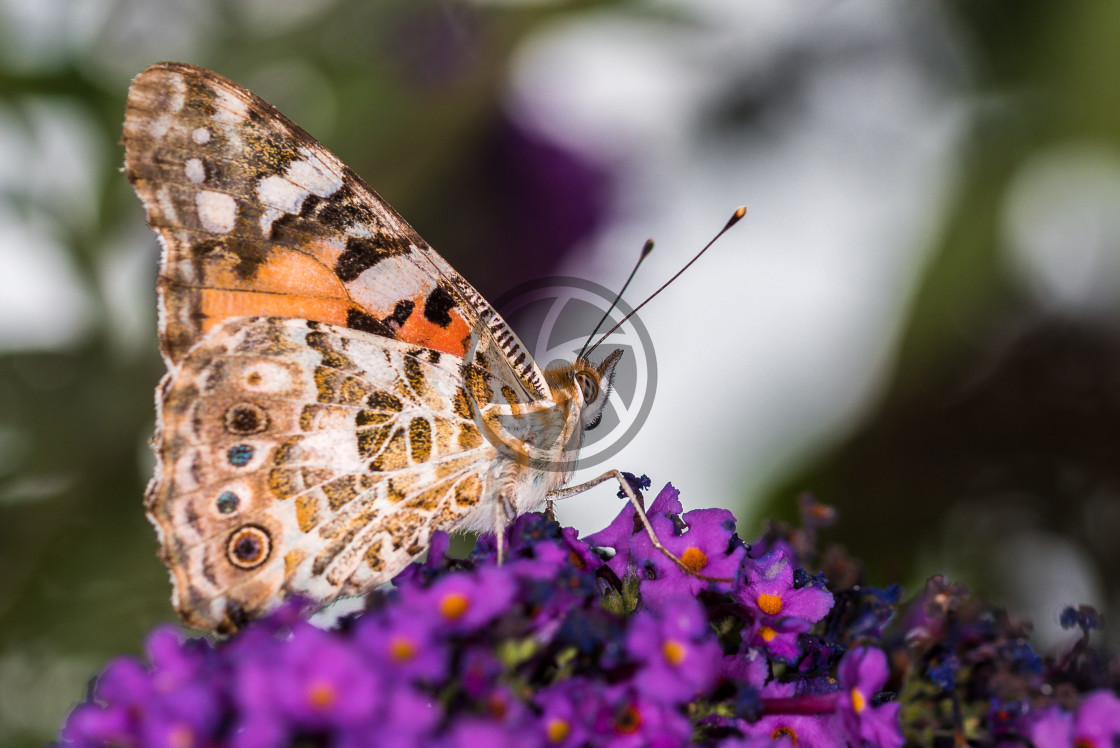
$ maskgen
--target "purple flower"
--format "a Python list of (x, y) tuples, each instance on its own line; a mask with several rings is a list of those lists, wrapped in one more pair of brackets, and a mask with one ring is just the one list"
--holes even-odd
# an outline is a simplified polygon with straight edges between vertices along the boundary
[(542, 744), (532, 732), (511, 730), (501, 723), (481, 718), (464, 718), (453, 724), (448, 734), (436, 744), (448, 748), (478, 748), (482, 746), (497, 748), (530, 748)]
[(788, 735), (781, 735), (775, 738), (760, 735), (752, 737), (734, 737), (723, 740), (718, 744), (720, 748), (798, 748), (798, 744)]
[(584, 542), (590, 547), (614, 549), (615, 553), (606, 564), (621, 580), (634, 571), (636, 567), (630, 556), (630, 542), (635, 530), (635, 512), (631, 504), (626, 504), (619, 513), (606, 528), (584, 538)]
[(581, 678), (572, 678), (557, 683), (539, 691), (534, 700), (540, 712), (538, 728), (545, 744), (562, 748), (574, 748), (587, 744), (591, 737), (594, 720), (602, 700), (601, 690), (596, 685)]
[[(834, 715), (806, 714), (773, 714), (764, 716), (754, 723), (742, 722), (740, 728), (746, 737), (768, 737), (773, 740), (789, 738), (794, 746), (809, 748), (842, 748), (845, 743), (836, 727)], [(785, 698), (794, 696), (796, 692), (795, 684), (772, 681), (763, 688), (762, 693), (763, 698)]]
[(800, 618), (785, 618), (776, 620), (758, 621), (743, 630), (743, 646), (763, 649), (776, 661), (788, 664), (795, 663), (802, 653), (801, 636), (811, 630), (812, 624)]
[(130, 745), (136, 742), (133, 737), (135, 731), (127, 709), (115, 706), (107, 708), (95, 703), (88, 702), (79, 705), (70, 713), (61, 731), (62, 743), (82, 746), (91, 745)]
[(605, 563), (593, 550), (592, 546), (578, 538), (578, 532), (575, 528), (567, 527), (562, 529), (562, 538), (564, 546), (570, 551), (569, 562), (575, 569), (592, 573)]
[(833, 606), (833, 595), (816, 582), (812, 582), (801, 588), (794, 588), (794, 569), (784, 551), (771, 551), (758, 560), (747, 559), (744, 566), (745, 584), (734, 592), (736, 599), (764, 621), (772, 621), (780, 617), (794, 617), (810, 622), (817, 622), (823, 618)]
[[(371, 592), (366, 610), (325, 631), (307, 623), (308, 605), (291, 602), (222, 642), (184, 638), (171, 627), (159, 627), (147, 639), (147, 660), (114, 659), (96, 681), (88, 701), (74, 709), (59, 735), (64, 744), (92, 748), (113, 745), (135, 748), (277, 748), (306, 743), (352, 748), (505, 745), (569, 748), (591, 744), (615, 748), (634, 746), (880, 746), (896, 748), (903, 743), (899, 706), (883, 694), (890, 658), (907, 656), (912, 677), (929, 677), (941, 687), (907, 691), (907, 720), (920, 735), (950, 734), (956, 725), (941, 705), (945, 691), (957, 694), (971, 734), (992, 744), (1104, 748), (1120, 740), (1120, 696), (1106, 690), (1080, 694), (1080, 707), (1070, 710), (1084, 684), (1111, 684), (1112, 664), (1084, 636), (1070, 653), (1044, 659), (1029, 649), (1024, 625), (979, 603), (964, 588), (936, 581), (884, 639), (883, 628), (897, 606), (899, 589), (840, 588), (834, 597), (818, 568), (796, 569), (791, 546), (809, 560), (823, 557), (813, 547), (813, 524), (802, 531), (775, 524), (767, 534), (768, 552), (751, 558), (735, 534), (734, 517), (724, 510), (697, 510), (682, 515), (678, 491), (668, 484), (650, 504), (649, 519), (662, 543), (697, 573), (686, 573), (656, 549), (628, 504), (606, 530), (581, 541), (573, 530), (537, 514), (522, 515), (509, 527), (506, 562), (496, 566), (496, 539), (484, 537), (468, 559), (446, 557), (447, 535), (436, 534), (429, 558), (395, 579), (396, 589)], [(615, 549), (610, 574), (594, 545)], [(711, 583), (695, 574), (733, 578), (735, 582)], [(883, 649), (851, 642), (882, 642)], [(825, 557), (823, 569), (839, 568)]]
[(1026, 733), (1036, 748), (1113, 748), (1120, 733), (1120, 699), (1110, 691), (1094, 691), (1084, 698), (1075, 714), (1055, 706), (1037, 712), (1029, 719)]
[(444, 637), (440, 636), (439, 622), (432, 617), (418, 616), (400, 607), (388, 609), (383, 615), (367, 615), (356, 623), (354, 637), (359, 646), (370, 654), (382, 672), (414, 681), (439, 682), (446, 677), (449, 665), (449, 648)]
[(236, 748), (275, 748), (287, 744), (290, 730), (288, 723), (274, 695), (272, 674), (269, 660), (280, 656), (280, 646), (269, 651), (253, 652), (247, 647), (239, 647), (243, 656), (236, 665), (233, 692), (236, 715), (231, 744)]
[[(680, 515), (683, 511), (683, 507), (679, 499), (680, 493), (679, 489), (675, 488), (671, 483), (667, 483), (658, 494), (648, 509), (647, 515), (654, 516), (659, 514), (672, 515)], [(633, 508), (628, 503), (628, 505), (633, 513)]]
[(688, 745), (691, 732), (691, 723), (678, 709), (662, 702), (646, 698), (634, 691), (631, 686), (623, 685), (614, 688), (607, 694), (603, 708), (599, 709), (594, 732), (598, 744), (614, 748), (676, 748)]
[(458, 675), (459, 683), (466, 695), (476, 702), (480, 701), (490, 693), (502, 674), (502, 663), (488, 650), (478, 645), (467, 650), (462, 657), (463, 661)]
[(610, 668), (617, 666), (624, 658), (622, 647), (625, 619), (611, 613), (601, 607), (596, 606), (569, 616), (562, 621), (555, 635), (555, 640), (558, 645), (572, 648), (580, 655), (588, 659), (593, 659), (603, 667)]
[(428, 588), (407, 587), (401, 591), (401, 607), (419, 617), (433, 617), (445, 631), (457, 633), (469, 632), (487, 624), (506, 610), (514, 599), (515, 585), (509, 574), (493, 567), (485, 567), (473, 573), (453, 573), (439, 578)]
[(543, 542), (534, 546), (531, 555), (527, 555), (509, 562), (509, 569), (511, 573), (522, 579), (542, 581), (550, 581), (563, 572), (577, 568), (572, 561), (572, 551), (564, 545), (550, 542)]
[(152, 666), (147, 668), (133, 658), (121, 658), (112, 662), (98, 679), (94, 691), (94, 703), (83, 705), (74, 711), (62, 732), (63, 739), (79, 744), (88, 740), (94, 744), (201, 745), (220, 719), (220, 694), (203, 672), (210, 650), (205, 641), (182, 647), (177, 634), (169, 627), (160, 627), (150, 635), (147, 647)]
[(233, 744), (246, 747), (285, 745), (294, 729), (325, 729), (339, 725), (353, 725), (371, 717), (378, 704), (379, 681), (358, 649), (337, 635), (319, 629), (306, 623), (291, 626), (289, 638), (250, 637), (229, 650), (236, 671), (233, 692), (238, 707)]
[(433, 701), (431, 696), (405, 685), (397, 684), (386, 689), (380, 699), (384, 707), (373, 719), (338, 730), (337, 745), (341, 748), (377, 748), (388, 745), (398, 748), (421, 748), (430, 744), (430, 738), (439, 722), (441, 713), (439, 704)]
[(1072, 738), (1073, 714), (1054, 706), (1039, 712), (1032, 716), (1028, 723), (1027, 734), (1034, 748), (1073, 748)]
[(643, 665), (635, 680), (636, 688), (645, 696), (667, 702), (684, 702), (712, 687), (718, 674), (722, 653), (717, 643), (710, 638), (711, 629), (703, 609), (693, 597), (679, 595), (656, 614), (645, 610), (639, 611), (632, 619), (627, 638), (627, 647), (631, 655)]
[(896, 748), (902, 745), (904, 740), (899, 724), (899, 703), (889, 703), (873, 707), (872, 700), (879, 692), (890, 676), (886, 656), (881, 649), (864, 646), (851, 649), (842, 659), (838, 668), (840, 691), (837, 707), (848, 740), (857, 745), (865, 744), (885, 748)]
[[(673, 565), (660, 551), (654, 550), (644, 528), (637, 519), (634, 507), (627, 503), (607, 528), (584, 539), (587, 544), (594, 547), (615, 549), (615, 554), (607, 564), (620, 579), (638, 570), (661, 561)], [(679, 491), (669, 483), (661, 490), (646, 512), (663, 546), (668, 538), (676, 535), (672, 517), (681, 513), (683, 508), (679, 500)], [(706, 567), (708, 562), (706, 558), (702, 562), (695, 555), (692, 560), (697, 566)], [(723, 553), (729, 552), (725, 545), (718, 550)], [(680, 550), (687, 546), (687, 541)]]
[(273, 692), (278, 704), (295, 724), (311, 728), (354, 724), (369, 718), (378, 702), (377, 695), (381, 686), (371, 669), (366, 666), (356, 649), (334, 635), (307, 624), (294, 627), (292, 639), (283, 646), (281, 658), (272, 664)]
[(1110, 748), (1115, 745), (1120, 735), (1120, 699), (1112, 691), (1094, 691), (1084, 697), (1078, 710), (1073, 725), (1073, 743), (1080, 748)]
[[(651, 524), (661, 544), (687, 567), (692, 573), (687, 572), (662, 553), (653, 548), (648, 534), (642, 532), (631, 540), (632, 553), (640, 557), (647, 557), (656, 573), (656, 578), (643, 581), (641, 589), (643, 601), (648, 605), (659, 606), (663, 601), (685, 591), (696, 596), (703, 588), (727, 592), (737, 576), (747, 550), (735, 535), (735, 518), (731, 512), (723, 509), (701, 509), (688, 512), (681, 518), (687, 526), (687, 532), (678, 533), (672, 519), (663, 515), (653, 515)], [(697, 574), (729, 581), (723, 582), (711, 582), (698, 578)]]
[(544, 627), (550, 622), (560, 622), (571, 617), (576, 610), (587, 607), (589, 601), (597, 600), (599, 595), (594, 573), (586, 569), (582, 571), (573, 567), (570, 560), (571, 552), (558, 545), (542, 544), (536, 548), (536, 559), (522, 558), (510, 565), (510, 572), (522, 579), (520, 599), (535, 627)]
[(740, 653), (724, 656), (721, 660), (719, 674), (721, 679), (757, 689), (761, 689), (770, 676), (770, 663), (761, 649), (744, 645)]

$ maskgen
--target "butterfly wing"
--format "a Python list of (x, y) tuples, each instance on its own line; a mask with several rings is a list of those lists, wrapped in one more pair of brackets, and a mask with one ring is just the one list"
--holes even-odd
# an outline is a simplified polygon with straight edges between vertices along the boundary
[(407, 225), (400, 216), (325, 148), (261, 99), (213, 72), (177, 63), (160, 63), (139, 74), (130, 86), (124, 129), (126, 171), (163, 246), (158, 280), (160, 345), (169, 370), (157, 395), (156, 473), (145, 501), (175, 583), (175, 605), (188, 625), (228, 631), (295, 593), (324, 603), (344, 594), (358, 594), (391, 577), (426, 547), (431, 530), (493, 525), (494, 476), (504, 460), (471, 419), (494, 406), (551, 402), (543, 374), (493, 308)]
[(159, 233), (163, 248), (158, 284), (161, 347), (169, 368), (174, 369), (211, 329), (230, 318), (263, 315), (312, 320), (355, 329), (460, 356), (481, 355), (490, 369), (507, 368), (520, 402), (546, 398), (549, 392), (540, 369), (496, 311), (390, 207), (340, 160), (266, 102), (235, 83), (210, 71), (179, 63), (159, 63), (138, 74), (130, 86), (123, 134), (127, 175), (145, 205), (149, 224)]
[(175, 585), (174, 603), (184, 621), (197, 628), (228, 631), (266, 611), (287, 595), (301, 595), (325, 604), (341, 595), (363, 593), (393, 576), (427, 547), (431, 531), (472, 523), (471, 513), (488, 511), (481, 500), (490, 493), (490, 471), (498, 457), (473, 420), (468, 398), (485, 399), (491, 379), (477, 366), (464, 382), (460, 360), (447, 354), (322, 323), (269, 317), (238, 318), (220, 325), (186, 356), (180, 369), (166, 379), (158, 395), (165, 418), (157, 439), (159, 464), (146, 501)]

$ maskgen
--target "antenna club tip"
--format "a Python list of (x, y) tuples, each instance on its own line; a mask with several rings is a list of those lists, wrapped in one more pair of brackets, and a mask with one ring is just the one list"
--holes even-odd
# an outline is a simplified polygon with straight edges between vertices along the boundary
[(740, 220), (745, 216), (747, 209), (745, 206), (739, 206), (734, 212), (721, 232), (726, 231), (736, 224)]
[(643, 258), (649, 254), (653, 250), (654, 246), (654, 241), (652, 238), (648, 238), (644, 244), (641, 251), (641, 257)]

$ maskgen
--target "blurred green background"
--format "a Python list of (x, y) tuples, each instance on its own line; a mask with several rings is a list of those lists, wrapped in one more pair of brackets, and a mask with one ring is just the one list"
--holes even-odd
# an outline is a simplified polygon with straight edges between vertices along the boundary
[[(913, 591), (929, 573), (943, 571), (1037, 618), (1045, 644), (1061, 640), (1051, 626), (1058, 603), (1090, 602), (1106, 610), (1120, 591), (1120, 47), (1120, 3), (1096, 2), (842, 2), (527, 2), (84, 0), (0, 0), (0, 745), (48, 742), (94, 672), (115, 654), (140, 652), (146, 630), (170, 618), (169, 585), (139, 501), (151, 469), (152, 389), (163, 372), (154, 340), (155, 240), (122, 173), (118, 140), (128, 80), (151, 62), (174, 58), (214, 69), (262, 95), (341, 156), (486, 295), (571, 267), (613, 286), (648, 232), (697, 246), (740, 200), (752, 205), (742, 244), (698, 269), (647, 319), (667, 368), (649, 435), (681, 464), (636, 445), (619, 468), (667, 471), (692, 504), (735, 508), (746, 538), (769, 516), (793, 517), (795, 496), (806, 490), (841, 509), (842, 522), (830, 535), (867, 561), (869, 582), (903, 581)], [(749, 384), (751, 375), (793, 361), (805, 398)], [(791, 351), (857, 352), (836, 368)], [(849, 286), (803, 284), (837, 268), (860, 280)], [(846, 333), (817, 340), (802, 332), (839, 319)], [(721, 424), (699, 436), (673, 423), (676, 416)], [(835, 291), (834, 307), (813, 307), (821, 295), (803, 288)], [(807, 317), (799, 328), (782, 305), (792, 300)], [(564, 518), (589, 533), (600, 525), (577, 514)], [(907, 153), (926, 165), (907, 172)]]

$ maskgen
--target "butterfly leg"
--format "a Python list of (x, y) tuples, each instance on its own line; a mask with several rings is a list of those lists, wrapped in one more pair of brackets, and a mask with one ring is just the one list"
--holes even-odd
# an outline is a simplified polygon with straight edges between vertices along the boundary
[(722, 582), (733, 582), (731, 579), (711, 577), (698, 573), (687, 565), (661, 543), (648, 519), (641, 497), (618, 470), (612, 470), (584, 483), (566, 487), (549, 492), (547, 496), (549, 503), (576, 495), (608, 481), (617, 480), (623, 492), (633, 506), (637, 516), (650, 539), (653, 546), (689, 575), (705, 581)]
[(509, 523), (516, 515), (514, 508), (505, 495), (499, 495), (498, 499), (495, 503), (495, 529), (497, 556), (497, 565), (500, 566), (503, 564), (505, 552), (505, 540), (504, 533), (505, 529)]

